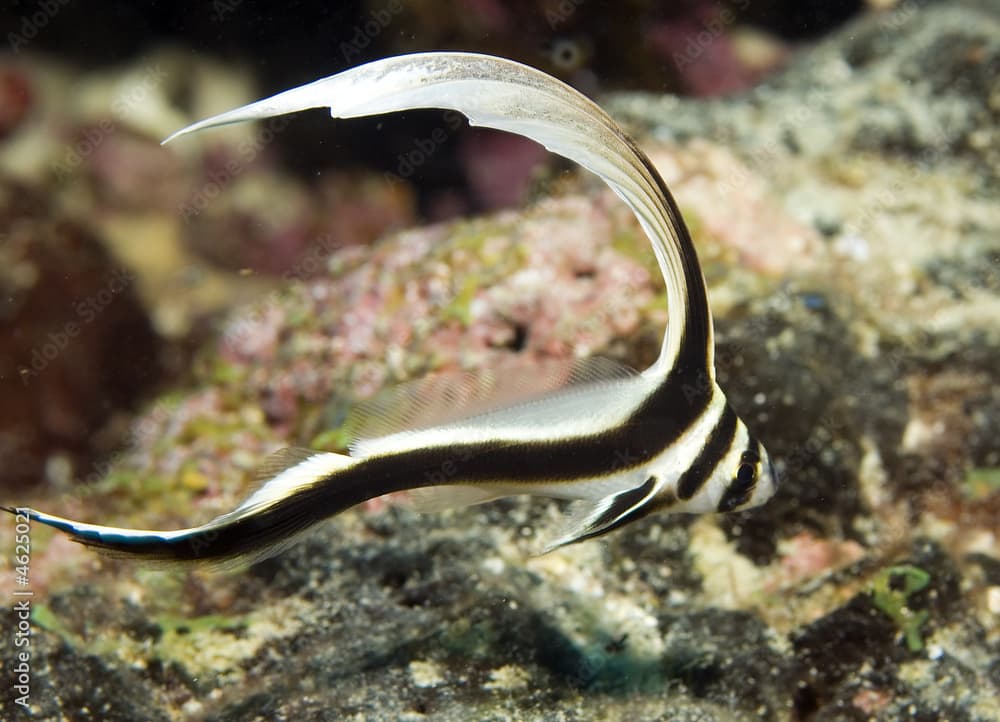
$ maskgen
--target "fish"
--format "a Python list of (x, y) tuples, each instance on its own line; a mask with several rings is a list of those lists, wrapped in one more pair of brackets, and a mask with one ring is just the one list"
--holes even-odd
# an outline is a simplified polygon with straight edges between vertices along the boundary
[[(127, 529), (80, 522), (29, 509), (29, 519), (65, 532), (72, 540), (113, 555), (153, 562), (246, 565), (278, 553), (320, 522), (370, 499), (408, 490), (421, 510), (440, 510), (522, 495), (571, 501), (565, 527), (544, 546), (546, 551), (601, 536), (657, 512), (716, 513), (750, 509), (766, 502), (778, 488), (778, 475), (765, 449), (731, 407), (715, 378), (713, 324), (706, 287), (693, 242), (674, 198), (649, 158), (608, 114), (580, 92), (535, 68), (501, 57), (466, 52), (432, 52), (401, 55), (373, 61), (194, 123), (166, 138), (165, 144), (199, 130), (326, 107), (334, 118), (352, 118), (418, 109), (441, 108), (463, 114), (471, 124), (521, 135), (595, 173), (632, 209), (651, 245), (667, 291), (667, 323), (657, 360), (642, 372), (606, 359), (581, 359), (541, 374), (470, 373), (458, 380), (427, 377), (358, 407), (355, 438), (347, 454), (297, 448), (285, 448), (266, 458), (257, 471), (261, 486), (235, 509), (199, 526), (173, 531)], [(477, 402), (449, 419), (440, 412), (462, 396)]]

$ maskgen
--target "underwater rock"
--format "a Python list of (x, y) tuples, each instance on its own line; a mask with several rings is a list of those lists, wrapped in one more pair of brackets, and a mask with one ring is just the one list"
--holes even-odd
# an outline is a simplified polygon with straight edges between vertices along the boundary
[[(763, 88), (720, 104), (622, 96), (613, 107), (651, 133), (644, 143), (663, 168), (693, 229), (716, 311), (718, 373), (734, 407), (768, 444), (784, 482), (774, 499), (754, 512), (721, 518), (656, 515), (607, 537), (535, 558), (536, 539), (559, 520), (558, 504), (513, 500), (421, 517), (394, 501), (334, 518), (283, 554), (233, 576), (153, 572), (93, 558), (36, 534), (33, 564), (49, 574), (34, 617), (37, 661), (52, 689), (79, 679), (68, 658), (100, 680), (83, 703), (124, 717), (133, 699), (149, 699), (145, 718), (472, 719), (852, 720), (951, 719), (979, 722), (1000, 719), (998, 505), (997, 261), (1000, 214), (989, 192), (996, 180), (990, 148), (974, 159), (957, 138), (993, 136), (981, 68), (996, 62), (996, 17), (981, 3), (968, 6), (908, 6), (860, 21), (797, 59)], [(583, 179), (525, 209), (396, 233), (369, 247), (310, 248), (283, 288), (230, 311), (217, 342), (201, 350), (189, 386), (165, 396), (136, 419), (131, 447), (114, 460), (110, 474), (69, 499), (50, 497), (45, 508), (107, 523), (167, 528), (195, 523), (229, 509), (251, 487), (253, 466), (270, 450), (290, 444), (343, 449), (348, 409), (386, 385), (435, 371), (602, 352), (640, 367), (654, 358), (665, 315), (648, 248), (630, 214)], [(942, 146), (910, 130), (959, 108)], [(69, 713), (55, 691), (39, 703), (46, 714)], [(921, 77), (901, 86), (894, 73), (903, 67)]]
[[(349, 245), (367, 245), (386, 233), (412, 225), (415, 220), (415, 202), (407, 185), (401, 183), (385, 184), (374, 174), (339, 174), (323, 179), (314, 189), (272, 169), (250, 169), (229, 176), (209, 170), (193, 195), (185, 204), (182, 238), (186, 246), (216, 267), (239, 271), (248, 269), (269, 275), (302, 277), (300, 270), (315, 246), (322, 245), (324, 255)], [(213, 160), (221, 168), (239, 169), (240, 165), (230, 166), (231, 161)]]
[(17, 128), (26, 118), (29, 114), (33, 99), (30, 81), (21, 69), (6, 62), (0, 65), (0, 141)]
[[(972, 164), (978, 174), (996, 183), (1000, 169), (1000, 147), (994, 121), (997, 101), (995, 79), (998, 51), (996, 5), (971, 1), (928, 6), (903, 2), (895, 8), (854, 23), (799, 55), (784, 71), (771, 76), (744, 95), (705, 103), (683, 103), (676, 97), (625, 93), (610, 103), (618, 117), (645, 128), (660, 138), (722, 138), (746, 154), (781, 151), (810, 158), (833, 157), (848, 153), (871, 152), (884, 157), (902, 157), (926, 164), (961, 161)], [(762, 165), (762, 169), (777, 174), (782, 168)]]
[(467, 181), (478, 207), (487, 210), (516, 207), (525, 199), (533, 173), (546, 159), (546, 150), (537, 144), (520, 137), (501, 133), (474, 129), (462, 136), (459, 153)]
[[(1000, 138), (995, 133), (993, 68), (1000, 62), (1000, 19), (987, 3), (922, 7), (909, 3), (859, 22), (802, 54), (799, 60), (742, 97), (700, 103), (636, 94), (619, 96), (609, 104), (620, 116), (657, 137), (698, 144), (706, 135), (725, 143), (747, 164), (747, 172), (735, 168), (715, 182), (738, 203), (760, 183), (767, 193), (783, 199), (784, 212), (813, 227), (825, 243), (806, 236), (809, 265), (781, 237), (756, 248), (785, 279), (769, 297), (741, 300), (718, 318), (720, 375), (735, 405), (759, 404), (758, 418), (745, 414), (784, 465), (787, 491), (752, 517), (766, 527), (787, 530), (788, 519), (773, 518), (791, 499), (800, 512), (813, 505), (832, 504), (837, 514), (817, 514), (813, 523), (855, 526), (848, 536), (872, 542), (871, 509), (896, 510), (880, 518), (884, 538), (898, 538), (901, 528), (929, 509), (955, 531), (957, 548), (981, 544), (999, 502), (989, 492), (973, 499), (967, 490), (1000, 462), (996, 435), (985, 431), (995, 425), (996, 350), (1000, 345), (1000, 296), (995, 292), (1000, 274), (1000, 211), (993, 199), (1000, 174)], [(716, 303), (737, 288), (730, 273), (727, 291), (712, 296)]]
[(58, 214), (48, 201), (23, 185), (0, 182), (0, 227), (4, 228), (0, 251), (0, 433), (0, 485), (9, 487), (29, 484), (66, 483), (70, 477), (89, 468), (97, 456), (107, 451), (95, 443), (97, 429), (115, 413), (129, 409), (159, 378), (159, 343), (133, 287), (135, 278), (130, 269), (117, 264), (91, 232), (74, 219)]
[[(171, 679), (171, 674), (151, 675), (149, 669), (136, 669), (107, 658), (85, 643), (73, 645), (54, 635), (35, 633), (31, 638), (30, 687), (26, 706), (16, 706), (12, 694), (0, 706), (6, 719), (17, 719), (20, 715), (35, 719), (54, 720), (74, 714), (80, 719), (99, 719), (111, 722), (131, 722), (138, 719), (165, 722), (172, 718), (163, 708), (166, 700), (160, 695), (150, 677), (159, 677), (162, 682)], [(0, 654), (3, 670), (15, 670), (24, 661), (17, 658), (17, 653), (25, 650), (10, 644)], [(6, 607), (0, 614), (0, 623), (7, 629), (17, 629), (18, 620), (15, 610)], [(86, 602), (78, 594), (77, 603)], [(92, 599), (99, 599), (98, 595), (91, 594)]]
[[(505, 3), (488, 0), (427, 0), (415, 5), (397, 1), (369, 0), (364, 4), (368, 16), (356, 26), (351, 40), (339, 45), (346, 59), (352, 62), (370, 58), (370, 42), (386, 55), (447, 46), (500, 55), (536, 66), (588, 92), (597, 92), (599, 83), (618, 87), (669, 88), (695, 95), (716, 95), (743, 89), (776, 66), (785, 52), (781, 41), (771, 35), (769, 27), (790, 8), (776, 8), (759, 13), (754, 3), (736, 2), (723, 5), (707, 0), (665, 4), (640, 0), (614, 8), (577, 0), (521, 0)], [(413, 29), (407, 33), (383, 32), (399, 25)], [(821, 31), (831, 28), (836, 20), (823, 18)], [(750, 15), (757, 30), (751, 33), (746, 22)]]
[[(187, 181), (178, 158), (157, 143), (153, 138), (121, 128), (112, 127), (105, 129), (100, 125), (83, 127), (71, 141), (81, 147), (91, 147), (86, 144), (92, 142), (92, 150), (81, 163), (80, 172), (84, 177), (80, 179), (94, 194), (96, 204), (102, 213), (173, 212), (180, 206), (184, 185)], [(70, 181), (71, 170), (66, 169), (60, 177), (61, 182)]]

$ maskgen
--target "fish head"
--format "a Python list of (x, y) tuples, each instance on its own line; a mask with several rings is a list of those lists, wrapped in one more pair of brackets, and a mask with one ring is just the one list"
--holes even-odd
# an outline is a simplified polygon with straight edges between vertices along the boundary
[(754, 507), (766, 503), (776, 492), (779, 485), (779, 477), (776, 469), (766, 449), (761, 444), (760, 449), (760, 461), (755, 466), (757, 474), (757, 481), (753, 492), (745, 507)]
[(723, 492), (717, 504), (717, 511), (724, 512), (743, 510), (759, 506), (767, 502), (777, 490), (779, 478), (773, 463), (765, 448), (752, 437), (746, 434), (746, 443), (739, 449), (733, 449), (726, 461), (717, 472), (727, 477), (724, 481)]

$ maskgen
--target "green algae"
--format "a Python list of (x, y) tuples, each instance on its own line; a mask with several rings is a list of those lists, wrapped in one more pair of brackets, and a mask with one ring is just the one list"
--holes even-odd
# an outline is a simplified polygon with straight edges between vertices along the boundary
[(707, 242), (707, 226), (695, 209), (685, 204), (680, 204), (680, 210), (686, 226), (692, 239), (696, 246), (701, 246)]
[(457, 321), (466, 327), (471, 323), (471, 307), (472, 303), (483, 284), (480, 279), (470, 274), (464, 277), (459, 283), (458, 288), (450, 302), (441, 309), (440, 316), (441, 322)]
[(964, 478), (962, 487), (967, 498), (974, 501), (980, 501), (1000, 491), (1000, 467), (990, 467), (986, 468), (975, 468), (968, 471)]
[(249, 617), (228, 617), (223, 615), (214, 614), (188, 618), (166, 615), (153, 620), (162, 632), (150, 649), (139, 652), (145, 657), (174, 662), (194, 675), (237, 668), (240, 662), (253, 654), (261, 642), (248, 634), (253, 622)]
[(289, 329), (306, 329), (311, 327), (315, 320), (314, 315), (304, 306), (300, 306), (293, 304), (288, 304), (284, 324)]
[(328, 451), (340, 452), (346, 449), (353, 438), (350, 428), (345, 424), (336, 428), (324, 430), (312, 437), (308, 445), (310, 448)]
[(479, 258), (485, 244), (488, 240), (509, 234), (513, 225), (509, 223), (498, 222), (494, 219), (473, 219), (460, 222), (453, 227), (446, 243), (436, 245), (433, 255), (442, 260), (450, 261), (459, 260), (454, 257), (463, 252), (470, 252)]
[(248, 372), (245, 367), (227, 362), (221, 359), (215, 359), (207, 364), (206, 379), (207, 383), (222, 385), (230, 385), (238, 383), (244, 380)]
[[(133, 663), (155, 660), (174, 662), (194, 675), (229, 669), (237, 669), (241, 661), (253, 655), (263, 641), (247, 632), (258, 622), (260, 615), (239, 615), (231, 616), (216, 614), (188, 617), (167, 613), (151, 617), (150, 621), (157, 632), (152, 639), (137, 640), (126, 630), (107, 630), (102, 634), (91, 634), (86, 625), (78, 630), (44, 604), (34, 604), (32, 611), (32, 621), (37, 627), (55, 635), (73, 648), (107, 659), (117, 658)], [(148, 596), (162, 609), (177, 608), (165, 600), (179, 601), (183, 594), (182, 584), (170, 575), (147, 574), (145, 579), (158, 578), (159, 582), (149, 589), (156, 590)], [(272, 632), (273, 626), (261, 621)]]
[(67, 641), (74, 639), (75, 636), (59, 617), (55, 615), (49, 607), (45, 604), (36, 602), (31, 609), (31, 621), (36, 626), (52, 633)]
[(200, 416), (189, 419), (177, 436), (176, 442), (182, 445), (189, 445), (204, 438), (217, 439), (224, 441), (232, 438), (233, 434), (243, 431), (248, 427), (244, 419), (223, 415), (218, 417)]
[(218, 614), (212, 614), (189, 618), (171, 615), (165, 615), (157, 618), (156, 622), (162, 631), (165, 639), (172, 636), (178, 638), (196, 636), (200, 634), (212, 633), (221, 631), (242, 634), (249, 626), (248, 619), (242, 616), (231, 617)]
[(489, 657), (501, 637), (500, 632), (495, 625), (488, 621), (473, 622), (463, 619), (449, 626), (440, 636), (440, 641), (445, 651), (460, 658), (480, 658)]
[(486, 221), (475, 221), (458, 224), (449, 238), (434, 254), (435, 258), (446, 264), (454, 273), (451, 298), (441, 309), (437, 316), (442, 324), (455, 320), (465, 327), (471, 325), (471, 306), (479, 291), (493, 284), (496, 280), (510, 275), (526, 264), (529, 252), (524, 243), (505, 241), (497, 244), (496, 250), (488, 249), (489, 242), (511, 238), (512, 230), (509, 224)]
[(884, 570), (872, 581), (871, 590), (874, 605), (894, 622), (903, 634), (907, 646), (911, 652), (918, 652), (924, 647), (920, 631), (921, 626), (927, 621), (930, 613), (926, 610), (913, 611), (907, 605), (908, 597), (926, 587), (930, 580), (930, 574), (920, 568), (910, 565), (897, 565)]
[(123, 468), (116, 468), (109, 471), (99, 482), (85, 490), (87, 496), (101, 497), (116, 496), (135, 497), (136, 502), (143, 503), (146, 497), (162, 494), (170, 490), (171, 482), (161, 475), (147, 471), (140, 473), (133, 469)]
[(617, 227), (611, 237), (611, 248), (621, 255), (640, 264), (650, 275), (650, 281), (654, 288), (663, 288), (663, 281), (655, 256), (649, 248), (649, 242), (642, 231), (628, 227)]

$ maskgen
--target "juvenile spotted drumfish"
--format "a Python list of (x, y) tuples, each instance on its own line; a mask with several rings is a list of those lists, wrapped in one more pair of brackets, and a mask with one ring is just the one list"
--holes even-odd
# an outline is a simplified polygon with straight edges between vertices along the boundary
[[(658, 360), (641, 374), (608, 361), (579, 361), (568, 374), (570, 383), (504, 406), (421, 427), (420, 416), (435, 383), (419, 383), (395, 398), (409, 405), (412, 427), (355, 439), (349, 455), (287, 448), (268, 458), (259, 470), (264, 484), (234, 510), (200, 526), (176, 531), (133, 530), (78, 522), (32, 510), (29, 517), (67, 533), (74, 541), (122, 556), (159, 561), (249, 562), (272, 555), (308, 528), (352, 506), (387, 493), (411, 490), (425, 509), (453, 507), (522, 494), (576, 501), (566, 529), (549, 543), (548, 549), (599, 536), (655, 512), (725, 512), (757, 506), (770, 499), (776, 488), (777, 476), (764, 448), (733, 411), (715, 380), (713, 328), (705, 284), (691, 238), (671, 193), (646, 155), (612, 118), (580, 92), (538, 70), (503, 58), (468, 53), (436, 52), (398, 56), (372, 62), (189, 125), (163, 142), (201, 129), (328, 106), (335, 118), (350, 118), (423, 108), (449, 109), (464, 114), (472, 124), (522, 135), (598, 174), (635, 213), (651, 243), (668, 292), (668, 321)], [(371, 415), (391, 418), (392, 408), (384, 403)]]

